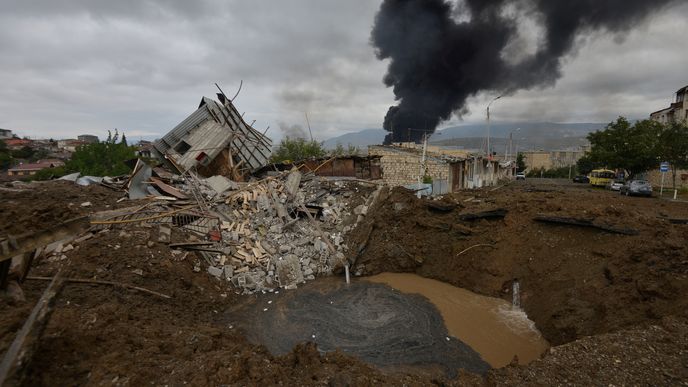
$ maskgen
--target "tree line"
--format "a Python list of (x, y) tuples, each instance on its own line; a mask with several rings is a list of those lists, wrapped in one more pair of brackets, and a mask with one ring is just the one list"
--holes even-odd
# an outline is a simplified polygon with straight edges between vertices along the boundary
[(638, 174), (654, 169), (658, 169), (661, 162), (668, 162), (671, 167), (673, 187), (676, 186), (676, 170), (688, 168), (688, 125), (685, 121), (663, 124), (656, 121), (647, 119), (632, 123), (622, 116), (615, 121), (610, 123), (603, 129), (588, 134), (587, 138), (591, 146), (590, 150), (579, 160), (576, 167), (579, 173), (587, 174), (594, 169), (603, 168), (624, 170), (630, 180)]

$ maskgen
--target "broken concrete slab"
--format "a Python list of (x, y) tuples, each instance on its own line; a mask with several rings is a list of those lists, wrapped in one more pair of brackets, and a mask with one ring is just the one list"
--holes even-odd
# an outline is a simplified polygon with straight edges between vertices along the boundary
[(216, 175), (205, 179), (205, 183), (218, 195), (223, 193), (229, 190), (235, 190), (239, 188), (237, 184), (231, 180), (225, 177), (220, 175)]
[(209, 266), (207, 270), (209, 274), (217, 278), (221, 278), (224, 273), (224, 271), (223, 269), (212, 266)]
[(286, 287), (304, 282), (304, 277), (298, 257), (294, 254), (290, 254), (285, 257), (280, 259), (275, 262), (276, 266), (276, 272), (279, 278), (279, 282), (281, 286)]
[(76, 179), (76, 184), (83, 186), (86, 186), (95, 184), (99, 184), (103, 181), (103, 177), (90, 176), (83, 176)]
[(149, 195), (147, 188), (150, 188), (144, 183), (152, 177), (152, 169), (146, 163), (139, 159), (126, 185), (127, 191), (130, 199), (133, 200), (144, 198)]
[(302, 176), (301, 172), (295, 167), (289, 174), (286, 180), (285, 184), (285, 188), (288, 193), (293, 197), (298, 191)]
[(158, 240), (159, 242), (164, 243), (170, 243), (171, 239), (171, 229), (169, 226), (165, 225), (160, 225), (159, 229)]
[(70, 174), (61, 177), (56, 180), (62, 180), (67, 181), (76, 182), (78, 178), (79, 178), (81, 174), (78, 172)]

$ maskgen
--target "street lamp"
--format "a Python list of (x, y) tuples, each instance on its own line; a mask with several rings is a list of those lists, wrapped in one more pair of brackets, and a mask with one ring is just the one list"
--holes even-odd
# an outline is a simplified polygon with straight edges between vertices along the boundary
[(487, 139), (486, 143), (487, 147), (487, 153), (489, 158), (491, 158), (490, 145), (490, 105), (497, 100), (503, 97), (505, 95), (503, 94), (496, 97), (488, 103), (486, 110), (487, 126)]

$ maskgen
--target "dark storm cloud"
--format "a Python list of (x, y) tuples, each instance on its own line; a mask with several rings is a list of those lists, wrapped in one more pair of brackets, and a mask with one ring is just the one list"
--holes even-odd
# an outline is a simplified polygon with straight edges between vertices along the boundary
[[(390, 134), (387, 141), (400, 141), (407, 136), (407, 128), (415, 129), (414, 140), (420, 140), (422, 132), (431, 132), (454, 112), (465, 108), (468, 98), (481, 92), (492, 91), (501, 94), (512, 94), (519, 90), (553, 85), (562, 75), (562, 59), (572, 51), (577, 38), (585, 34), (601, 31), (614, 33), (617, 41), (622, 41), (623, 34), (637, 26), (648, 17), (677, 0), (608, 0), (604, 1), (592, 0), (464, 0), (460, 12), (454, 11), (454, 3), (443, 0), (385, 0), (376, 16), (371, 36), (378, 58), (390, 60), (388, 71), (383, 80), (386, 85), (393, 88), (398, 104), (389, 108), (383, 126)], [(518, 10), (537, 20), (543, 34), (534, 53), (515, 63), (504, 56), (504, 52), (525, 48), (525, 41), (519, 38), (519, 25), (524, 21), (505, 12), (508, 7)]]
[[(279, 122), (285, 127), (306, 126), (304, 112), (308, 113), (315, 138), (322, 139), (348, 131), (377, 126), (394, 96), (379, 83), (388, 63), (377, 61), (368, 38), (380, 1), (295, 0), (291, 1), (111, 1), (99, 0), (31, 1), (4, 0), (0, 2), (0, 127), (14, 129), (26, 136), (69, 137), (88, 132), (103, 135), (112, 128), (126, 129), (129, 137), (162, 135), (192, 111), (202, 95), (212, 96), (216, 81), (229, 93), (235, 93), (241, 79), (245, 82), (236, 106), (261, 129), (272, 126), (268, 134), (280, 138)], [(644, 34), (630, 33), (620, 47), (608, 37), (592, 38), (580, 44), (580, 56), (565, 60), (558, 86), (539, 93), (519, 92), (509, 100), (501, 101), (496, 117), (528, 119), (532, 106), (539, 107), (544, 119), (560, 119), (648, 112), (663, 106), (682, 80), (688, 60), (679, 48), (688, 29), (683, 22), (688, 12), (685, 6), (665, 10)], [(485, 97), (480, 94), (470, 98), (466, 107), (479, 113), (465, 118), (480, 120)], [(512, 44), (513, 53), (528, 50), (536, 33), (526, 25), (521, 45)], [(657, 60), (650, 62), (635, 54), (643, 50)], [(591, 100), (605, 109), (586, 110)], [(638, 82), (638, 87), (629, 87), (628, 82)]]

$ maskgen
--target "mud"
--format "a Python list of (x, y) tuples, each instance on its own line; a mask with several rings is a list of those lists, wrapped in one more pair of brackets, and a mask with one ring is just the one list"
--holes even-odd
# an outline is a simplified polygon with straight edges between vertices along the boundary
[[(356, 247), (348, 259), (356, 262), (352, 269), (354, 273), (368, 275), (386, 272), (412, 272), (428, 278), (436, 279), (477, 293), (510, 301), (512, 284), (516, 278), (520, 281), (522, 306), (546, 339), (555, 346), (589, 335), (610, 332), (643, 323), (653, 323), (665, 316), (687, 316), (688, 304), (688, 226), (668, 223), (667, 217), (688, 218), (688, 203), (622, 196), (612, 192), (569, 185), (540, 185), (518, 182), (496, 190), (488, 189), (462, 192), (444, 197), (441, 201), (457, 208), (448, 212), (434, 211), (425, 199), (419, 200), (410, 192), (399, 188), (383, 193), (349, 243)], [(608, 225), (633, 227), (640, 231), (636, 236), (616, 235), (597, 230), (541, 224), (532, 220), (538, 214), (589, 218)], [(460, 215), (504, 207), (509, 211), (503, 220), (462, 221)]]
[[(523, 307), (552, 346), (541, 358), (526, 365), (512, 365), (488, 371), (485, 377), (460, 371), (456, 379), (448, 379), (441, 370), (406, 368), (399, 372), (383, 371), (341, 351), (323, 352), (313, 343), (301, 343), (283, 356), (273, 356), (265, 347), (251, 343), (239, 329), (229, 327), (226, 311), (244, 302), (227, 283), (193, 271), (196, 256), (174, 255), (166, 245), (157, 242), (156, 230), (130, 226), (100, 234), (78, 245), (62, 262), (37, 261), (30, 275), (52, 275), (61, 269), (66, 276), (125, 282), (174, 296), (168, 300), (115, 287), (69, 284), (61, 293), (23, 385), (330, 385), (680, 385), (688, 382), (688, 296), (687, 225), (671, 225), (664, 217), (688, 218), (688, 203), (624, 197), (606, 191), (563, 185), (539, 185), (530, 181), (494, 190), (468, 191), (442, 199), (457, 208), (445, 214), (430, 210), (425, 203), (402, 191), (387, 193), (369, 212), (353, 240), (346, 241), (354, 254), (366, 239), (356, 270), (369, 274), (390, 271), (412, 272), (510, 302), (512, 281), (517, 277), (521, 283)], [(31, 192), (0, 192), (3, 231), (12, 233), (47, 227), (71, 217), (114, 205), (120, 194), (100, 187), (81, 189), (56, 183), (34, 185)], [(0, 350), (4, 353), (47, 283), (27, 280), (22, 286), (28, 300), (21, 304), (0, 296)], [(616, 236), (596, 231), (536, 224), (531, 218), (538, 213), (593, 217), (610, 224), (632, 226), (641, 230), (638, 236)], [(502, 207), (510, 210), (503, 220), (460, 221), (459, 214)], [(75, 208), (81, 201), (92, 201), (93, 208)], [(479, 247), (460, 253), (475, 244), (493, 244), (495, 248)], [(176, 242), (185, 237), (172, 231)]]
[(296, 344), (307, 341), (316, 343), (320, 351), (327, 352), (338, 350), (385, 369), (399, 372), (409, 368), (443, 370), (449, 377), (455, 377), (460, 369), (483, 375), (490, 367), (473, 349), (459, 340), (449, 336), (440, 312), (422, 295), (401, 293), (383, 284), (377, 284), (366, 281), (355, 281), (348, 285), (341, 278), (324, 278), (308, 284), (297, 290), (276, 295), (260, 296), (245, 306), (231, 311), (230, 316), (236, 318), (231, 323), (246, 331), (246, 335), (253, 343), (265, 345), (272, 354), (281, 355), (289, 353)]
[(521, 310), (513, 308), (511, 304), (501, 299), (481, 296), (463, 289), (438, 281), (421, 277), (413, 274), (395, 273), (385, 273), (365, 278), (370, 282), (383, 283), (403, 292), (423, 295), (438, 308), (451, 336), (458, 338), (477, 352), (495, 369), (511, 364), (515, 357), (519, 364), (527, 364), (541, 356), (549, 347), (533, 324)]

